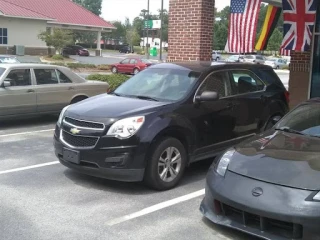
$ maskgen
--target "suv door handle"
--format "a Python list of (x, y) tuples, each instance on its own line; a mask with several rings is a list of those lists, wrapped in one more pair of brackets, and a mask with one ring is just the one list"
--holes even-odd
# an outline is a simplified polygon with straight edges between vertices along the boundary
[(74, 90), (74, 87), (69, 87), (68, 90)]
[(32, 89), (28, 89), (27, 92), (29, 93), (31, 93), (36, 92)]
[(227, 109), (233, 109), (235, 105), (234, 103), (228, 103), (227, 105)]

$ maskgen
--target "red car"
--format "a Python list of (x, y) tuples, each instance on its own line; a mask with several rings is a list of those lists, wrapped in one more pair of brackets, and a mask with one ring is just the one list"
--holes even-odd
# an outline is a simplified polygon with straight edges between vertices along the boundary
[(148, 67), (152, 65), (152, 64), (149, 60), (145, 59), (133, 58), (127, 58), (116, 64), (111, 65), (111, 69), (112, 73), (119, 73), (136, 74)]

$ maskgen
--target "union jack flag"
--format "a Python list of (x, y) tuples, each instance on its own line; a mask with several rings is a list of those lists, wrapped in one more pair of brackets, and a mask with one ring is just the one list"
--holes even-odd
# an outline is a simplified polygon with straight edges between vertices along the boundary
[(310, 48), (313, 29), (316, 15), (317, 1), (313, 0), (282, 0), (283, 8), (284, 23), (283, 27), (284, 31), (284, 37), (281, 48), (288, 50), (303, 51), (308, 51)]

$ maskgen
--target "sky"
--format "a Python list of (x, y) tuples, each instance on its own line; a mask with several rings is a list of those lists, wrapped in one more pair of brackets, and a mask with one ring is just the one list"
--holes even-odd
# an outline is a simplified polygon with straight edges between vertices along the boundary
[[(124, 22), (127, 16), (131, 21), (140, 14), (142, 9), (147, 9), (148, 0), (103, 0), (102, 7), (102, 13), (101, 17), (108, 21), (114, 21), (118, 20)], [(157, 10), (161, 8), (161, 0), (150, 0), (150, 13), (157, 13)], [(215, 0), (215, 4), (219, 11), (230, 3), (230, 0)], [(169, 0), (164, 0), (164, 8), (168, 10), (169, 8)]]

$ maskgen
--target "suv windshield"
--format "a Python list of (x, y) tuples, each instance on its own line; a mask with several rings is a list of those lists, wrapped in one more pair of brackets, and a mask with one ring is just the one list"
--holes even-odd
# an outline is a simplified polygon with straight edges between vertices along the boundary
[(188, 70), (162, 69), (152, 68), (154, 69), (147, 69), (134, 76), (117, 88), (114, 92), (114, 94), (131, 97), (141, 98), (141, 97), (153, 99), (161, 101), (177, 101), (181, 99), (187, 95), (196, 82), (201, 73), (193, 72)]
[(290, 129), (306, 134), (314, 136), (320, 137), (320, 104), (309, 104), (305, 105), (302, 105), (294, 110), (282, 119), (276, 126), (277, 129), (286, 128)]

